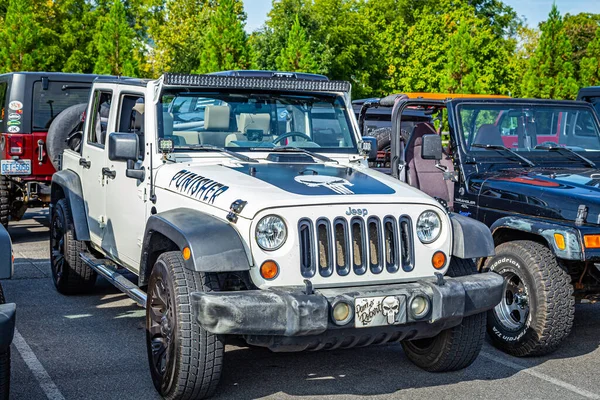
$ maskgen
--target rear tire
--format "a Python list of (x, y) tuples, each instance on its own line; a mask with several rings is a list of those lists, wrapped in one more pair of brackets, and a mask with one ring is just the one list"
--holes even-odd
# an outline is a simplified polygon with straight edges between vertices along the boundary
[(146, 309), (146, 339), (149, 364), (152, 378), (155, 388), (164, 398), (174, 400), (200, 399), (209, 397), (215, 392), (220, 378), (223, 363), (224, 345), (221, 338), (204, 330), (193, 317), (190, 302), (190, 293), (195, 292), (207, 292), (220, 290), (215, 274), (195, 272), (184, 267), (184, 262), (180, 252), (176, 251), (162, 254), (155, 263), (149, 279)]
[[(10, 347), (5, 351), (0, 353), (0, 399), (4, 400), (9, 399), (10, 387), (11, 361)], [(2, 287), (0, 284), (0, 304), (4, 304), (6, 302)]]
[(93, 289), (97, 276), (96, 272), (81, 260), (80, 253), (87, 251), (86, 243), (75, 239), (74, 229), (69, 205), (66, 199), (61, 199), (56, 204), (52, 211), (50, 229), (50, 256), (52, 275), (55, 286), (60, 293), (69, 295), (73, 294), (88, 293)]
[[(485, 337), (486, 313), (480, 313), (471, 316), (465, 317), (458, 326), (442, 331), (436, 337), (402, 342), (403, 348), (408, 358), (416, 365), (429, 372), (445, 372), (459, 370), (467, 367), (473, 363), (479, 354)], [(447, 275), (451, 277), (463, 276), (478, 273), (473, 261), (452, 257)]]
[(571, 278), (566, 270), (562, 268), (550, 249), (542, 244), (531, 241), (514, 241), (501, 244), (496, 249), (496, 256), (486, 262), (484, 269), (501, 274), (505, 279), (504, 295), (500, 304), (488, 312), (487, 330), (493, 345), (506, 353), (516, 356), (537, 356), (547, 354), (555, 350), (570, 333), (573, 323), (575, 307)]
[(80, 134), (78, 138), (72, 138), (68, 141), (72, 134), (78, 131), (82, 121), (82, 117), (87, 107), (86, 103), (70, 106), (57, 115), (50, 125), (47, 136), (46, 146), (50, 161), (56, 170), (59, 170), (59, 158), (65, 149), (70, 148), (74, 150), (80, 145), (82, 136)]
[(10, 210), (10, 182), (6, 176), (0, 175), (0, 224), (6, 228), (8, 227)]

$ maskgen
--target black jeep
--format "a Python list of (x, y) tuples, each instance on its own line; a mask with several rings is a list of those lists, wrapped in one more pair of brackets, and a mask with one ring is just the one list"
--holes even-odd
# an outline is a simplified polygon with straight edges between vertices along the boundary
[[(479, 270), (497, 272), (505, 277), (504, 299), (488, 316), (488, 332), (494, 344), (508, 353), (519, 356), (544, 354), (556, 349), (572, 328), (575, 300), (594, 300), (600, 297), (600, 123), (592, 106), (586, 102), (496, 98), (424, 98), (412, 99), (404, 95), (393, 95), (380, 100), (377, 107), (387, 107), (391, 115), (392, 127), (390, 167), (387, 172), (437, 199), (451, 211), (480, 220), (490, 227), (496, 244), (496, 257), (479, 260)], [(433, 117), (436, 123), (424, 122), (416, 125), (407, 139), (400, 132), (405, 110), (416, 108)], [(443, 145), (440, 132), (448, 131), (449, 140)]]

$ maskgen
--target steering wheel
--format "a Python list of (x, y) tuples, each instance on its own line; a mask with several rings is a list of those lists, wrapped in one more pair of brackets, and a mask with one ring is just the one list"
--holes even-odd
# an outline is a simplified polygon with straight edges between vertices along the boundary
[(307, 141), (311, 141), (311, 138), (302, 132), (293, 131), (281, 135), (276, 138), (271, 143), (276, 144), (280, 142), (284, 139), (286, 139), (292, 137), (300, 137), (306, 139)]

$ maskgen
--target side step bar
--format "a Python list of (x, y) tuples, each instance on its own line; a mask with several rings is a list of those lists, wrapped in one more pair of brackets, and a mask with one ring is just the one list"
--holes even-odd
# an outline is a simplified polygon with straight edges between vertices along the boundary
[(84, 263), (88, 265), (100, 275), (113, 284), (113, 285), (126, 294), (140, 306), (145, 308), (147, 295), (139, 287), (122, 275), (106, 266), (99, 260), (88, 254), (80, 253), (80, 257)]

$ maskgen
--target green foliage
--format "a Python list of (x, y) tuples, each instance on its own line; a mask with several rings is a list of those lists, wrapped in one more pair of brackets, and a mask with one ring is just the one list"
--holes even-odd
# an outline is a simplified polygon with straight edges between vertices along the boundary
[(296, 17), (296, 20), (289, 33), (286, 45), (281, 51), (280, 55), (276, 58), (277, 69), (282, 71), (303, 72), (308, 72), (315, 73), (318, 69), (318, 65), (311, 53), (311, 47), (305, 31), (300, 24), (298, 17)]
[(36, 11), (46, 11), (44, 5), (38, 5), (32, 0), (10, 0), (0, 33), (0, 72), (7, 72), (20, 70), (24, 71), (41, 70), (53, 70), (60, 55), (52, 51), (56, 48), (56, 35), (50, 30), (42, 26), (40, 22), (40, 12), (36, 16)]
[(221, 0), (210, 12), (208, 23), (208, 27), (204, 41), (204, 45), (199, 60), (199, 67), (194, 71), (198, 73), (205, 73), (223, 70), (229, 70), (246, 69), (250, 67), (252, 58), (250, 49), (244, 29), (246, 15), (243, 11), (240, 0)]
[(202, 53), (204, 44), (204, 37), (209, 14), (209, 5), (207, 1), (191, 0), (171, 0), (166, 3), (165, 16), (158, 19), (150, 28), (150, 32), (154, 40), (155, 45), (153, 51), (153, 71), (155, 76), (165, 72), (190, 73), (198, 67), (198, 55)]
[(594, 38), (589, 42), (586, 53), (586, 57), (583, 57), (581, 61), (581, 82), (582, 86), (595, 86), (600, 85), (600, 26), (596, 30)]
[(571, 60), (574, 66), (575, 76), (580, 76), (580, 63), (582, 59), (587, 56), (587, 51), (589, 43), (594, 39), (596, 31), (600, 25), (600, 14), (580, 13), (581, 14), (574, 15), (566, 14), (564, 18), (564, 29), (572, 48), (572, 53)]
[(541, 34), (538, 46), (528, 64), (528, 68), (523, 81), (523, 94), (528, 97), (567, 99), (576, 98), (578, 87), (574, 74), (574, 68), (571, 59), (572, 54), (571, 45), (565, 32), (562, 18), (555, 4), (550, 12), (548, 20), (541, 25)]
[(138, 66), (134, 57), (135, 45), (135, 31), (128, 23), (125, 6), (120, 0), (114, 0), (106, 17), (99, 19), (99, 34), (95, 43), (98, 54), (94, 69), (94, 73), (124, 76), (137, 76)]

